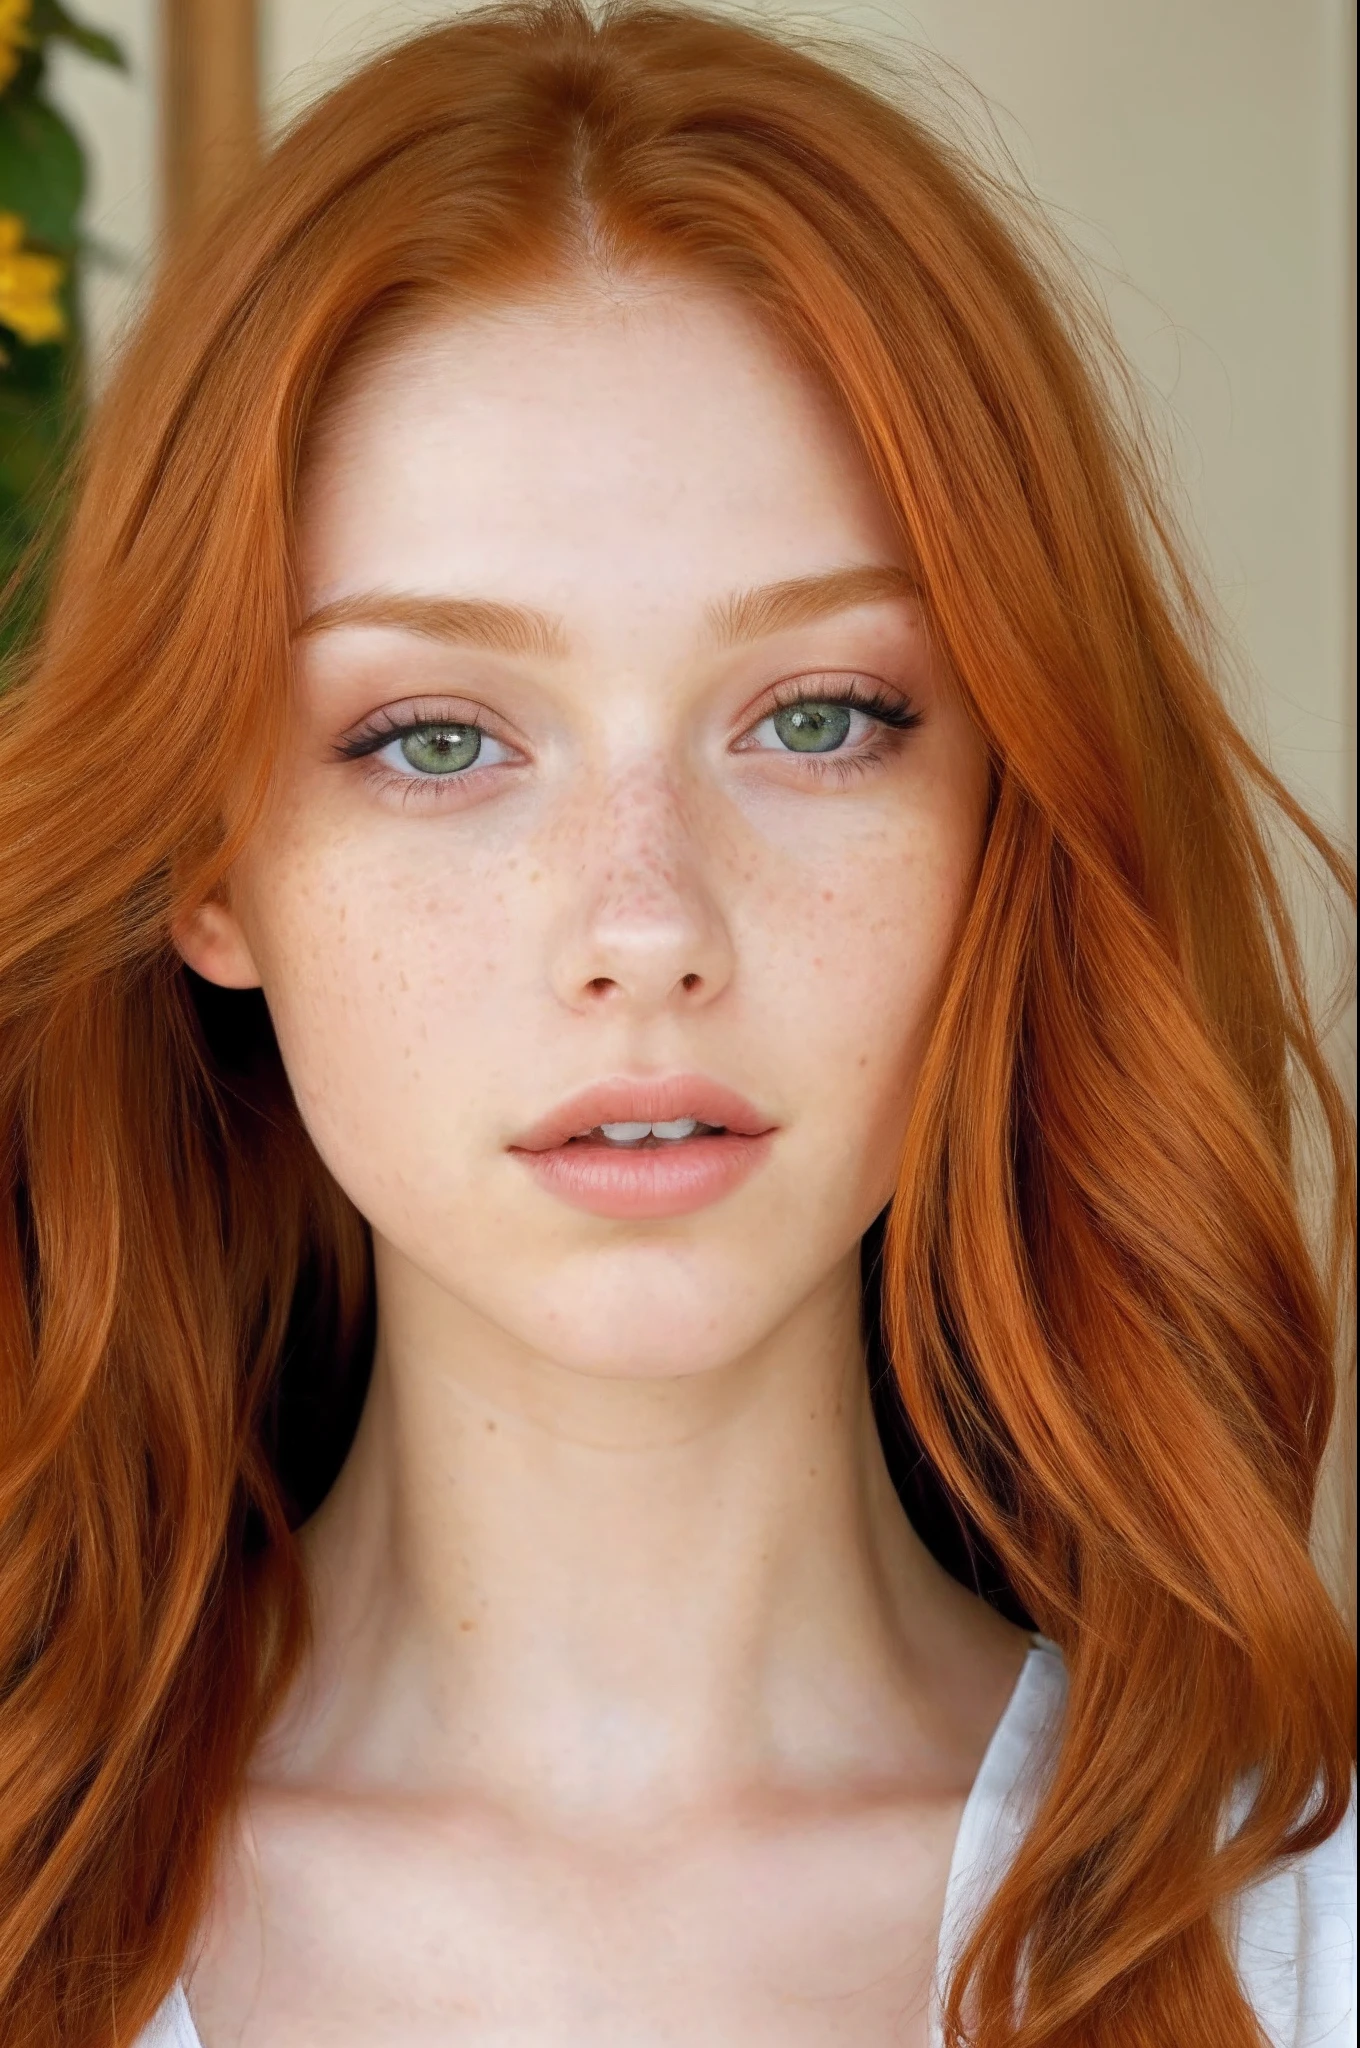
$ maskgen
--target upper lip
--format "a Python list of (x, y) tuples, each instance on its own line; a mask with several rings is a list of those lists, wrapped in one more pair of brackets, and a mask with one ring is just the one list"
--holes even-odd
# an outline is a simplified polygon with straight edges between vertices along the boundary
[(760, 1136), (774, 1128), (773, 1121), (759, 1112), (746, 1098), (724, 1085), (697, 1074), (651, 1078), (616, 1078), (594, 1084), (563, 1101), (511, 1142), (511, 1149), (535, 1152), (550, 1150), (604, 1123), (671, 1121), (686, 1117), (745, 1136)]

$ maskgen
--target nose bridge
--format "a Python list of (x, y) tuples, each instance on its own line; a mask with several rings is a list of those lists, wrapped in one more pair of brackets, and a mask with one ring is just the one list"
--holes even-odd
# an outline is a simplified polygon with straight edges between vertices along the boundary
[(704, 855), (702, 823), (679, 775), (668, 766), (635, 758), (615, 764), (584, 791), (575, 834), (578, 873), (569, 934), (555, 970), (560, 995), (574, 1004), (607, 999), (651, 1006), (674, 1000), (701, 1001), (714, 996), (730, 976), (730, 947), (726, 926)]
[(671, 917), (699, 880), (692, 810), (674, 772), (644, 763), (622, 768), (610, 775), (599, 793), (601, 801), (590, 829), (599, 915), (629, 918)]

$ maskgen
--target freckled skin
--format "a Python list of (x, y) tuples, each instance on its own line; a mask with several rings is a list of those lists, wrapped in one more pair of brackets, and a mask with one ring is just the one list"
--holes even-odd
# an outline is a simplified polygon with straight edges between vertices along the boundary
[[(307, 610), (370, 590), (491, 599), (557, 615), (565, 654), (488, 652), (376, 626), (341, 626), (298, 641), (293, 726), (274, 804), (230, 879), (229, 904), (205, 904), (176, 936), (197, 970), (228, 985), (262, 984), (306, 1129), (374, 1232), (379, 1324), (373, 1383), (354, 1452), (302, 1541), (317, 1622), (311, 1664), (256, 1762), (250, 1833), (224, 1871), (191, 1993), (206, 2047), (278, 2048), (402, 2039), (501, 2043), (918, 2044), (953, 1830), (1025, 1643), (929, 1559), (892, 1496), (869, 1413), (858, 1323), (858, 1240), (892, 1193), (916, 1076), (986, 827), (986, 754), (905, 595), (720, 649), (705, 633), (707, 608), (758, 585), (900, 560), (893, 523), (831, 403), (737, 304), (655, 281), (471, 318), (441, 317), (366, 371), (313, 437), (304, 470), (298, 553)], [(759, 1170), (710, 1208), (662, 1222), (610, 1222), (557, 1201), (506, 1148), (561, 1100), (606, 1076), (702, 1073), (744, 1094), (778, 1131)], [(922, 714), (910, 733), (865, 727), (864, 762), (838, 776), (771, 744), (748, 745), (777, 685), (865, 680)], [(513, 756), (413, 798), (389, 765), (337, 757), (338, 742), (411, 703), (499, 735)]]

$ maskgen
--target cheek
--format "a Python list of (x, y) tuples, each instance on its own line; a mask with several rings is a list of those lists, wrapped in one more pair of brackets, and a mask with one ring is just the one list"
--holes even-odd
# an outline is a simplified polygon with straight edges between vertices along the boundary
[(428, 1135), (432, 1121), (457, 1126), (460, 1101), (482, 1091), (512, 1055), (530, 907), (514, 899), (524, 887), (513, 855), (486, 874), (439, 855), (437, 834), (363, 836), (319, 829), (313, 838), (295, 829), (286, 841), (262, 848), (244, 879), (240, 906), (298, 1108), (324, 1158), (360, 1206), (366, 1185), (394, 1184), (415, 1140)]
[(876, 825), (773, 865), (750, 941), (765, 957), (772, 1021), (800, 1075), (798, 1096), (812, 1109), (825, 1159), (840, 1159), (845, 1173), (866, 1181), (885, 1199), (891, 1191), (917, 1079), (958, 932), (971, 900), (985, 825), (985, 803), (975, 802), (971, 800), (885, 813)]

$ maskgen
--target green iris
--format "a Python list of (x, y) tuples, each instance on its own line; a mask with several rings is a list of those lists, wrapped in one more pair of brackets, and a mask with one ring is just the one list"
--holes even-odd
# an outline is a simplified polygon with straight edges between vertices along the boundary
[(849, 732), (851, 721), (851, 708), (840, 704), (805, 701), (779, 709), (773, 716), (774, 729), (784, 745), (793, 750), (803, 752), (828, 752), (840, 747)]
[(443, 775), (468, 768), (475, 762), (481, 749), (482, 732), (474, 726), (450, 724), (423, 726), (404, 735), (400, 742), (401, 754), (412, 767), (432, 775)]

